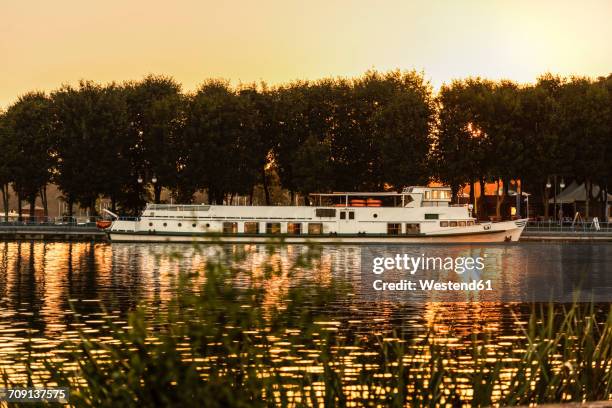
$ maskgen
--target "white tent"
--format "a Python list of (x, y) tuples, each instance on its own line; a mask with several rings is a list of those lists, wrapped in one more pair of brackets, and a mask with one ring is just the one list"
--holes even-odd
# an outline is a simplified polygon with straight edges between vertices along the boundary
[[(561, 192), (554, 198), (550, 198), (549, 201), (550, 205), (555, 203), (559, 204), (571, 204), (577, 202), (585, 202), (587, 195), (587, 191), (584, 183), (579, 185), (574, 181)], [(599, 186), (594, 184), (592, 187), (592, 196), (597, 197), (600, 192)], [(612, 204), (612, 194), (608, 194), (608, 202)]]

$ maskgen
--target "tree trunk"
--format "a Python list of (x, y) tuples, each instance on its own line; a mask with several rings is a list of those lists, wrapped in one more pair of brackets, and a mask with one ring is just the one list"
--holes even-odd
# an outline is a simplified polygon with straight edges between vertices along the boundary
[(496, 180), (496, 193), (495, 191), (496, 197), (496, 216), (498, 219), (501, 218), (501, 211), (502, 195), (501, 197), (499, 193), (500, 187), (500, 180), (498, 177)]
[(22, 210), (23, 212), (22, 203), (22, 197), (21, 193), (18, 193), (18, 221), (21, 222), (23, 221), (23, 217)]
[(480, 211), (478, 215), (478, 219), (482, 219), (486, 218), (486, 194), (485, 189), (486, 185), (484, 177), (479, 180), (480, 188), (480, 203), (479, 205)]
[(8, 223), (9, 203), (9, 185), (7, 184), (3, 184), (2, 187), (3, 209), (4, 207), (4, 221)]
[(73, 214), (73, 207), (74, 201), (72, 197), (69, 197), (68, 200), (67, 204), (68, 206), (68, 217), (72, 218)]
[(586, 196), (585, 199), (585, 220), (589, 218), (590, 210), (590, 203), (592, 187), (592, 184), (588, 179), (585, 183)]
[(41, 203), (43, 207), (43, 214), (46, 221), (48, 218), (48, 204), (46, 192), (46, 184), (40, 189), (39, 194), (41, 199)]
[(37, 194), (30, 194), (29, 199), (29, 203), (30, 207), (29, 212), (29, 222), (31, 223), (35, 222), (35, 217), (36, 215), (35, 210), (36, 198)]
[(113, 193), (113, 195), (111, 195), (111, 211), (116, 213), (116, 197)]
[(154, 200), (156, 204), (159, 204), (161, 200), (161, 196), (162, 186), (157, 183), (154, 186)]
[(604, 220), (609, 223), (609, 219), (608, 214), (609, 214), (608, 209), (608, 187), (607, 183), (608, 182), (604, 183)]
[(269, 190), (267, 177), (265, 167), (264, 165), (262, 168), (262, 182), (264, 191), (265, 199), (265, 203), (266, 205), (270, 205), (270, 194)]
[(516, 193), (518, 198), (517, 201), (517, 206), (516, 213), (518, 217), (518, 218), (522, 218), (522, 198), (523, 200), (522, 194), (523, 190), (522, 185), (522, 180), (520, 179), (516, 179)]
[(456, 183), (451, 183), (451, 204), (456, 204), (458, 201), (458, 197), (459, 185), (455, 184)]
[(549, 197), (548, 192), (549, 194), (549, 189), (545, 187), (544, 186), (543, 201), (544, 213), (544, 217), (547, 221), (549, 217)]
[(469, 203), (474, 205), (473, 212), (475, 214), (479, 213), (478, 212), (478, 206), (476, 205), (475, 198), (475, 194), (474, 187), (475, 189), (475, 184), (472, 179), (472, 181), (470, 181), (470, 186)]

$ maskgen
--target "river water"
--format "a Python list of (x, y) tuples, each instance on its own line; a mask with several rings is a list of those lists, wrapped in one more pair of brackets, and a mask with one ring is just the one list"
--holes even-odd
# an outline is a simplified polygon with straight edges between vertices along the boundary
[[(264, 245), (226, 245), (222, 247), (195, 247), (190, 245), (15, 242), (0, 242), (0, 367), (18, 376), (27, 350), (50, 354), (64, 340), (78, 340), (78, 330), (105, 339), (105, 319), (111, 319), (120, 326), (126, 324), (125, 315), (141, 303), (152, 316), (163, 311), (174, 294), (178, 275), (203, 269), (207, 263), (222, 257), (247, 269), (259, 271), (269, 259), (280, 268), (289, 267), (306, 248), (302, 246), (269, 247)], [(433, 302), (429, 299), (412, 300), (378, 293), (372, 290), (367, 270), (362, 263), (364, 249), (358, 246), (324, 246), (317, 251), (314, 267), (301, 269), (297, 274), (275, 274), (266, 281), (265, 303), (274, 304), (285, 289), (308, 283), (324, 286), (339, 281), (348, 284), (349, 290), (342, 296), (322, 306), (329, 317), (329, 324), (343, 327), (353, 333), (405, 333), (415, 332), (434, 319), (443, 327), (452, 328), (454, 338), (484, 332), (496, 333), (502, 341), (510, 342), (520, 331), (520, 327), (530, 309), (526, 303), (505, 303), (495, 299), (478, 299), (469, 303), (455, 302)], [(580, 270), (604, 283), (604, 292), (612, 274), (612, 244), (521, 243), (512, 245), (425, 247), (401, 248), (418, 254), (435, 252), (486, 256), (486, 268), (494, 283), (511, 291), (527, 278), (552, 279), (558, 271)], [(232, 254), (246, 250), (246, 256), (232, 261)], [(391, 247), (381, 251), (397, 251)], [(201, 274), (193, 279), (204, 279)], [(245, 284), (238, 279), (236, 285)], [(610, 306), (605, 302), (602, 310)]]

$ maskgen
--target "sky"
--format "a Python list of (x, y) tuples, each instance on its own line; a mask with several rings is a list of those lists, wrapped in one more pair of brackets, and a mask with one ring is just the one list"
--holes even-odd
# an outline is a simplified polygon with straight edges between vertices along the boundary
[(612, 0), (555, 1), (437, 0), (422, 1), (368, 0), (254, 0), (250, 1), (208, 0), (141, 1), (137, 0), (72, 1), (66, 0), (0, 0), (0, 108), (5, 108), (20, 95), (32, 90), (50, 91), (64, 84), (75, 84), (81, 79), (108, 82), (140, 79), (149, 73), (170, 75), (183, 84), (184, 91), (192, 91), (207, 78), (224, 78), (235, 84), (265, 81), (272, 85), (299, 79), (358, 76), (370, 68), (384, 71), (394, 69), (422, 71), (435, 88), (453, 79), (473, 76), (529, 82), (546, 72), (568, 75), (600, 76), (612, 73)]

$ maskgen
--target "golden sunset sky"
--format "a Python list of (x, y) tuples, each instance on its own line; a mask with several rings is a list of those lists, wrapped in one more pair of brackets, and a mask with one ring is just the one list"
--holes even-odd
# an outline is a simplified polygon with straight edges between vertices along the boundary
[(171, 75), (184, 85), (186, 92), (195, 89), (205, 78), (216, 77), (228, 79), (234, 83), (260, 81), (276, 84), (296, 79), (315, 79), (328, 76), (356, 76), (369, 69), (388, 70), (397, 68), (422, 70), (435, 87), (454, 78), (480, 76), (530, 82), (544, 72), (597, 76), (612, 73), (612, 0), (558, 1), (505, 1), (485, 0), (457, 1), (291, 0), (227, 1), (189, 0), (165, 1), (134, 1), (0, 0), (0, 107), (5, 107), (28, 90), (51, 90), (65, 83), (76, 83), (80, 78), (103, 82), (139, 79), (149, 73)]

